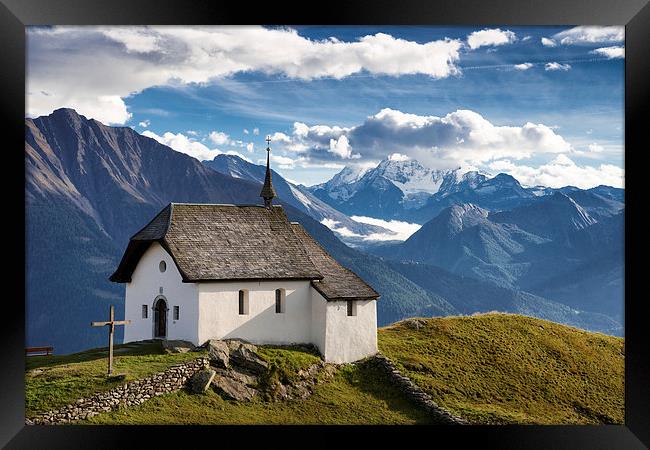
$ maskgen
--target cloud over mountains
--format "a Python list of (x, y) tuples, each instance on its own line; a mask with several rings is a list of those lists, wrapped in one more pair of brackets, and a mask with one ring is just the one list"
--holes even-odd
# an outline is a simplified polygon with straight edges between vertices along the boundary
[(30, 75), (28, 79), (28, 112), (34, 116), (46, 114), (63, 105), (108, 124), (124, 124), (130, 117), (123, 99), (149, 87), (170, 84), (205, 83), (212, 79), (237, 73), (253, 71), (305, 80), (327, 77), (338, 79), (362, 72), (378, 75), (396, 76), (419, 73), (436, 79), (459, 74), (458, 62), (463, 43), (457, 39), (444, 39), (421, 43), (393, 37), (384, 33), (362, 36), (358, 40), (347, 42), (334, 38), (313, 40), (300, 36), (296, 30), (289, 28), (266, 28), (259, 26), (219, 26), (197, 27), (163, 26), (141, 27), (94, 27), (62, 26), (29, 28), (28, 34)]
[[(441, 117), (412, 114), (386, 108), (373, 115), (357, 126), (347, 127), (294, 123), (292, 134), (276, 133), (282, 138), (276, 140), (276, 147), (284, 151), (285, 156), (274, 159), (283, 168), (305, 167), (320, 164), (356, 164), (356, 159), (364, 163), (370, 160), (378, 161), (386, 158), (404, 160), (411, 158), (416, 159), (430, 167), (442, 169), (462, 166), (481, 167), (510, 174), (528, 186), (540, 185), (559, 187), (571, 184), (586, 188), (605, 183), (614, 186), (624, 186), (624, 169), (611, 164), (601, 164), (597, 166), (579, 166), (568, 155), (585, 156), (599, 158), (604, 148), (593, 143), (583, 150), (576, 149), (550, 126), (528, 122), (520, 125), (495, 125), (476, 112), (468, 110), (458, 110)], [(513, 162), (539, 157), (549, 159), (537, 167)]]
[[(620, 105), (624, 27), (512, 27), (366, 27), (156, 26), (69, 26), (27, 27), (27, 116), (35, 117), (65, 106), (107, 124), (129, 126), (181, 152), (206, 160), (220, 153), (246, 155), (252, 160), (266, 159), (262, 136), (272, 136), (272, 161), (278, 169), (293, 170), (291, 177), (307, 184), (345, 166), (368, 166), (388, 157), (414, 159), (441, 170), (462, 165), (488, 169), (489, 164), (501, 164), (513, 173), (535, 170), (566, 179), (571, 174), (591, 180), (598, 176), (622, 178), (622, 141)], [(558, 164), (558, 154), (570, 159), (575, 164)]]
[(343, 127), (323, 125), (311, 125), (295, 122), (291, 136), (281, 133), (277, 142), (290, 154), (295, 154), (318, 161), (342, 160), (359, 158), (370, 159), (383, 159), (389, 153), (399, 153), (425, 161), (435, 159), (454, 166), (461, 162), (474, 164), (504, 157), (518, 159), (527, 158), (534, 154), (569, 152), (572, 146), (551, 128), (543, 124), (525, 123), (519, 126), (497, 126), (472, 110), (457, 110), (442, 117), (411, 114), (385, 107), (356, 127)]

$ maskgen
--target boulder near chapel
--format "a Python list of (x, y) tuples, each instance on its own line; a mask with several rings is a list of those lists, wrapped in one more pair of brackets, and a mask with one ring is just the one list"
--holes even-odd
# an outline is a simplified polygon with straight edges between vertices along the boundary
[(131, 238), (117, 269), (110, 277), (111, 281), (126, 284), (125, 319), (132, 321), (125, 329), (124, 342), (152, 339), (181, 339), (200, 345), (209, 339), (240, 338), (256, 344), (312, 343), (317, 347), (326, 361), (338, 363), (355, 361), (377, 353), (377, 327), (376, 304), (379, 294), (354, 273), (338, 264), (298, 223), (290, 222), (281, 206), (271, 205), (274, 195), (268, 153), (266, 179), (260, 196), (264, 198), (264, 206), (171, 203)]

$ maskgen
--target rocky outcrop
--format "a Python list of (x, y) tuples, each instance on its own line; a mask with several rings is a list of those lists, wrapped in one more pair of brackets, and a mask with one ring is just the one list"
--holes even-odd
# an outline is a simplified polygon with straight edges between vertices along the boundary
[(165, 350), (169, 353), (184, 353), (195, 350), (195, 346), (191, 342), (182, 340), (162, 340), (162, 345)]
[(279, 380), (269, 386), (268, 393), (271, 401), (282, 401), (294, 399), (305, 399), (312, 395), (315, 386), (331, 380), (337, 372), (337, 367), (332, 364), (328, 364), (320, 361), (304, 369), (302, 369), (297, 373), (298, 379), (293, 381), (283, 383)]
[(239, 401), (249, 401), (258, 395), (259, 376), (265, 373), (268, 369), (268, 362), (257, 353), (257, 347), (251, 343), (238, 339), (221, 340), (211, 339), (201, 346), (207, 349), (208, 353), (209, 364), (215, 372), (215, 376), (211, 384), (213, 389), (224, 398)]
[(194, 374), (190, 380), (189, 385), (191, 392), (196, 393), (203, 393), (207, 391), (216, 375), (215, 371), (211, 369), (204, 369)]
[(259, 356), (256, 352), (257, 348), (252, 344), (238, 340), (228, 340), (227, 343), (230, 355), (230, 363), (236, 366), (252, 371), (253, 373), (260, 374), (264, 373), (268, 368), (268, 362)]
[(219, 374), (215, 376), (212, 384), (215, 391), (223, 395), (228, 399), (240, 401), (251, 401), (258, 393), (258, 391), (235, 378)]
[(106, 412), (122, 407), (138, 405), (156, 396), (176, 391), (182, 388), (190, 378), (198, 372), (202, 371), (208, 367), (208, 359), (202, 357), (195, 360), (173, 366), (166, 370), (148, 377), (130, 382), (109, 391), (98, 393), (88, 398), (82, 398), (73, 403), (56, 410), (40, 414), (31, 419), (26, 419), (26, 424), (61, 424), (89, 418), (101, 413)]
[(468, 424), (467, 420), (454, 415), (450, 412), (436, 404), (431, 397), (431, 396), (423, 391), (397, 368), (390, 359), (379, 353), (373, 359), (388, 375), (391, 382), (405, 394), (410, 399), (414, 402), (430, 412), (440, 424)]
[(238, 368), (233, 366), (228, 369), (222, 369), (216, 368), (217, 375), (218, 374), (225, 377), (231, 378), (237, 382), (242, 383), (246, 385), (253, 386), (257, 385), (259, 379), (258, 375), (247, 370), (242, 368)]
[(230, 351), (227, 343), (223, 341), (214, 339), (208, 341), (204, 344), (207, 348), (208, 352), (208, 356), (210, 361), (210, 365), (214, 367), (225, 368), (229, 366)]
[(403, 322), (404, 324), (410, 328), (418, 330), (426, 326), (426, 321), (425, 321), (421, 319), (408, 319)]
[[(202, 346), (208, 350), (210, 366), (217, 372), (212, 382), (213, 389), (224, 398), (239, 401), (249, 401), (257, 396), (261, 396), (268, 401), (279, 401), (309, 397), (313, 392), (314, 386), (332, 378), (336, 370), (335, 366), (320, 361), (305, 369), (299, 371), (295, 380), (282, 382), (278, 380), (269, 383), (269, 363), (257, 353), (257, 346), (240, 339), (230, 339), (226, 340), (209, 340)], [(304, 350), (314, 350), (310, 346)]]

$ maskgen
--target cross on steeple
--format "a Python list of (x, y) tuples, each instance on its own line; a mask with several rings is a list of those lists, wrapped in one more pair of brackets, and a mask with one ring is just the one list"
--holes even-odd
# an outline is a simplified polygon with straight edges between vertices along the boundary
[(264, 204), (266, 208), (271, 208), (271, 204), (272, 200), (276, 195), (275, 191), (272, 185), (271, 177), (270, 162), (270, 146), (271, 136), (267, 135), (266, 139), (267, 145), (267, 164), (264, 184), (260, 195), (264, 200)]

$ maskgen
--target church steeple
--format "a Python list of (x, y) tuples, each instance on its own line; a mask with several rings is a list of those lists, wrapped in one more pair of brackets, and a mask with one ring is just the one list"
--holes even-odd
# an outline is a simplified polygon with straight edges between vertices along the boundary
[(260, 195), (264, 200), (264, 206), (270, 209), (272, 200), (276, 195), (275, 191), (273, 187), (271, 179), (270, 160), (270, 143), (271, 139), (268, 135), (266, 139), (267, 143), (267, 165), (265, 179), (263, 187)]

